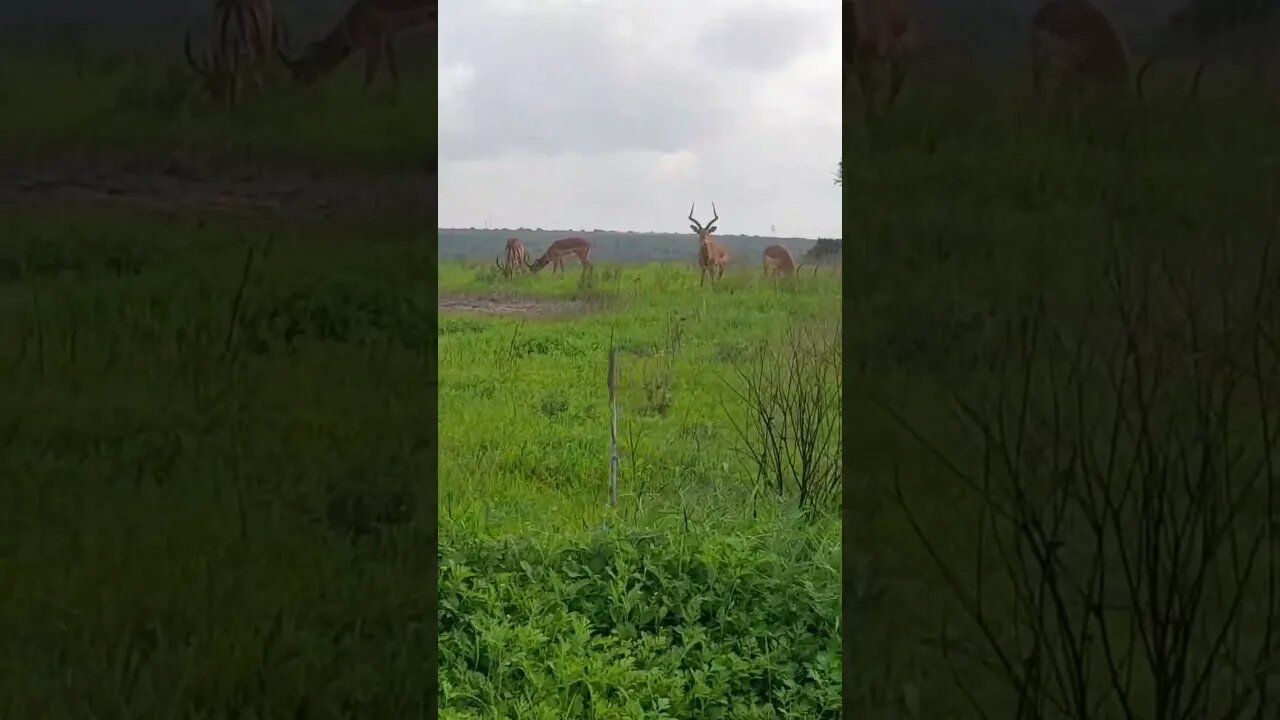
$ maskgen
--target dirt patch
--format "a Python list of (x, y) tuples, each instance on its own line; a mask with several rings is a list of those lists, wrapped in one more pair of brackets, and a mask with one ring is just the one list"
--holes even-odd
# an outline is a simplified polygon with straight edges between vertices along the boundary
[(466, 296), (455, 295), (438, 297), (438, 312), (495, 314), (502, 315), (525, 315), (544, 316), (572, 312), (575, 308), (575, 303), (570, 302), (526, 297), (506, 297)]
[(431, 217), (435, 214), (436, 177), (424, 174), (361, 174), (274, 165), (267, 167), (210, 166), (173, 157), (149, 159), (100, 159), (64, 158), (32, 163), (6, 163), (0, 167), (0, 199), (25, 204), (49, 203), (59, 206), (82, 203), (114, 203), (164, 211), (200, 211), (263, 215), (300, 220), (322, 220), (345, 216)]

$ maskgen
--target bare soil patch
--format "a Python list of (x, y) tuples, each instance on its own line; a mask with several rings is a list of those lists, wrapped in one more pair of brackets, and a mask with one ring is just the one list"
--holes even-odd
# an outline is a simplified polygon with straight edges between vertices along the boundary
[(524, 315), (543, 316), (568, 313), (574, 310), (576, 304), (568, 301), (526, 297), (510, 297), (463, 295), (451, 295), (438, 297), (438, 312), (494, 314), (499, 315)]
[(129, 158), (57, 158), (0, 165), (0, 200), (25, 204), (49, 203), (64, 207), (73, 204), (114, 203), (166, 211), (202, 211), (273, 216), (296, 220), (325, 220), (338, 217), (363, 216), (429, 217), (435, 215), (436, 177), (425, 174), (368, 174), (284, 166), (211, 165), (171, 156), (147, 159)]

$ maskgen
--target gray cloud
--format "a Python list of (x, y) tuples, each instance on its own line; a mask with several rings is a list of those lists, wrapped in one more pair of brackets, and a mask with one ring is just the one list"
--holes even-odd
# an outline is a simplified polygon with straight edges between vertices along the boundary
[(781, 68), (804, 51), (808, 43), (821, 40), (821, 22), (830, 21), (830, 14), (800, 10), (765, 9), (727, 16), (720, 22), (714, 23), (700, 44), (708, 53), (709, 59), (715, 59), (733, 67), (764, 72)]
[(768, 234), (773, 224), (779, 233), (836, 235), (840, 225), (840, 196), (830, 179), (841, 149), (840, 5), (826, 0), (705, 0), (696, 4), (670, 0), (491, 0), (444, 5), (440, 25), (440, 215), (445, 226), (518, 226), (572, 229), (685, 230), (688, 203), (716, 201), (724, 217), (722, 232)]
[(610, 7), (584, 5), (573, 12), (531, 9), (512, 13), (484, 13), (484, 2), (453, 11), (460, 15), (456, 36), (448, 15), (441, 22), (441, 65), (469, 68), (467, 90), (456, 99), (467, 123), (441, 136), (441, 155), (446, 158), (473, 158), (515, 150), (551, 153), (615, 151), (632, 149), (675, 150), (716, 126), (716, 118), (724, 112), (715, 84), (704, 73), (690, 74), (678, 57), (647, 54), (622, 34)]

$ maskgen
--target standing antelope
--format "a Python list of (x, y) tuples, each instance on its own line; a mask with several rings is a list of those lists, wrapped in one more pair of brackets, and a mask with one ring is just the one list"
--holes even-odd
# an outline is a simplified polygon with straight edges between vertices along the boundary
[(277, 40), (278, 54), (297, 82), (306, 86), (332, 71), (356, 50), (363, 50), (366, 62), (364, 88), (367, 92), (372, 86), (381, 59), (385, 56), (393, 89), (398, 89), (399, 78), (395, 42), (399, 35), (435, 28), (437, 20), (437, 0), (356, 0), (340, 22), (324, 37), (308, 45), (299, 59), (291, 61), (280, 48), (289, 41), (287, 28), (281, 22)]
[(796, 273), (796, 266), (790, 252), (784, 247), (780, 245), (770, 245), (763, 250), (763, 267), (765, 277), (774, 276), (790, 276)]
[(1129, 51), (1113, 23), (1099, 6), (1089, 0), (1048, 0), (1033, 16), (1031, 27), (1032, 74), (1035, 93), (1041, 97), (1046, 81), (1046, 74), (1057, 75), (1057, 91), (1070, 78), (1078, 91), (1086, 84), (1113, 91), (1126, 86), (1129, 78)]
[(711, 273), (714, 281), (721, 278), (730, 256), (726, 249), (711, 237), (717, 228), (715, 224), (718, 220), (718, 214), (713, 201), (713, 219), (704, 226), (693, 217), (694, 208), (696, 204), (691, 204), (691, 209), (688, 218), (691, 222), (691, 227), (698, 237), (699, 247), (698, 260), (701, 271), (700, 287), (704, 285), (707, 275)]
[(532, 263), (524, 263), (534, 274), (548, 264), (552, 264), (552, 271), (553, 275), (557, 270), (563, 271), (565, 257), (576, 256), (582, 264), (582, 272), (584, 276), (592, 266), (588, 259), (591, 249), (591, 243), (587, 240), (580, 237), (571, 237), (554, 241), (547, 249), (542, 256)]
[(517, 238), (509, 238), (505, 246), (505, 264), (501, 262), (495, 256), (495, 262), (504, 276), (508, 278), (525, 266), (527, 253), (525, 244)]
[(920, 32), (917, 19), (902, 0), (854, 0), (851, 14), (853, 31), (853, 65), (862, 93), (868, 119), (873, 118), (876, 112), (879, 81), (878, 77), (882, 72), (888, 75), (888, 87), (884, 102), (886, 110), (892, 105), (900, 93), (910, 64), (918, 49)]

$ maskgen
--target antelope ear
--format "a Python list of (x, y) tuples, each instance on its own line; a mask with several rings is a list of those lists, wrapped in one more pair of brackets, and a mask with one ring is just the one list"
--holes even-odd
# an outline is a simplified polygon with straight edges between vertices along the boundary
[(718, 226), (714, 225), (711, 226), (707, 228), (707, 232), (710, 234), (715, 232)]
[(695, 233), (700, 232), (700, 229), (695, 225), (690, 224), (690, 227)]

